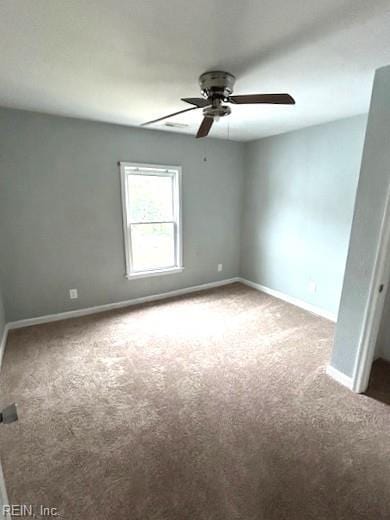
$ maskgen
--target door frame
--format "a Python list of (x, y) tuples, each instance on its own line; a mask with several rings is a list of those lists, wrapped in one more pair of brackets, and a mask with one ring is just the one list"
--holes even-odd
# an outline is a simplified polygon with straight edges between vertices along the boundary
[(390, 185), (389, 183), (380, 229), (377, 248), (375, 258), (363, 320), (356, 358), (352, 378), (352, 390), (357, 393), (362, 393), (367, 390), (371, 369), (375, 354), (375, 349), (381, 321), (386, 293), (389, 284), (390, 274)]

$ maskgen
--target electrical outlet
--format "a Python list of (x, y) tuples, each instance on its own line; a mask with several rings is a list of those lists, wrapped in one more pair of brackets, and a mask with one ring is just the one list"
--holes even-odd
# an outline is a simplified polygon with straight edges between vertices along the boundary
[(69, 292), (70, 299), (77, 299), (78, 297), (78, 290), (76, 289), (70, 289)]
[(223, 264), (218, 264), (217, 268), (218, 272), (221, 272), (223, 269)]
[(309, 291), (312, 293), (316, 293), (317, 289), (317, 285), (315, 281), (311, 280), (309, 283)]

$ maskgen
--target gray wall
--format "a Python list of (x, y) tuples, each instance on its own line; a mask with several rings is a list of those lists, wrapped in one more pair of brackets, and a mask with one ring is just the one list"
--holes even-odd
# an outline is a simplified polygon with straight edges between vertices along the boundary
[[(336, 314), (338, 309), (347, 252), (367, 118), (363, 115), (256, 141), (246, 145), (247, 168), (244, 192), (242, 239), (241, 244), (241, 270), (243, 277)], [(315, 293), (310, 292), (309, 284), (312, 280), (318, 285)]]
[(358, 353), (359, 343), (371, 279), (373, 272), (385, 202), (390, 180), (390, 144), (389, 140), (390, 124), (390, 67), (385, 67), (376, 72), (368, 121), (366, 137), (357, 194), (348, 256), (334, 347), (331, 364), (342, 373), (352, 377)]
[[(108, 303), (236, 276), (240, 274), (240, 244), (241, 248), (241, 274), (248, 279), (335, 313), (338, 307), (366, 122), (364, 115), (245, 144), (210, 139), (197, 141), (192, 137), (5, 109), (0, 109), (0, 240), (3, 246), (2, 277), (3, 291), (8, 321)], [(131, 281), (125, 280), (118, 160), (173, 164), (183, 165), (184, 273)], [(79, 289), (79, 300), (69, 300), (69, 288)], [(317, 282), (317, 292), (309, 292), (309, 281)], [(224, 263), (223, 273), (217, 273), (217, 263)]]
[[(0, 239), (3, 245), (3, 289), (8, 321), (113, 302), (236, 276), (239, 272), (239, 239), (242, 192), (243, 144), (213, 139), (197, 140), (193, 137), (4, 109), (0, 109), (0, 163), (1, 179), (0, 202)], [(129, 281), (125, 277), (119, 171), (117, 160), (182, 165), (183, 170), (184, 273)], [(68, 291), (71, 287), (79, 289), (79, 299), (70, 301)], [(217, 272), (217, 263), (223, 263), (223, 272)]]

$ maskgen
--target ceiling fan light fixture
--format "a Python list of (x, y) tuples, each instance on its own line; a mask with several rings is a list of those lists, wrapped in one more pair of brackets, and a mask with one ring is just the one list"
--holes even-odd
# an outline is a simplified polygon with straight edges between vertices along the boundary
[(217, 106), (210, 106), (203, 109), (203, 113), (204, 117), (207, 117), (214, 118), (214, 120), (219, 120), (219, 118), (224, 117), (231, 114), (231, 109), (228, 105), (217, 104)]

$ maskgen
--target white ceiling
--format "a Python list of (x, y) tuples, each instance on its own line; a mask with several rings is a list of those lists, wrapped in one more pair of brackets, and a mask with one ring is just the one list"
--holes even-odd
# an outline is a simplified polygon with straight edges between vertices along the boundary
[[(249, 140), (348, 116), (367, 112), (374, 69), (390, 63), (390, 0), (87, 0), (8, 0), (0, 2), (0, 105), (38, 111), (137, 126), (143, 122), (190, 106), (180, 101), (181, 97), (199, 95), (197, 80), (200, 73), (212, 69), (228, 70), (237, 76), (235, 93), (288, 92), (296, 98), (297, 106), (233, 106), (231, 116), (214, 125), (211, 135), (239, 140)], [(190, 125), (181, 132), (194, 133), (201, 120), (200, 109), (171, 120)], [(172, 131), (160, 122), (153, 128)]]

